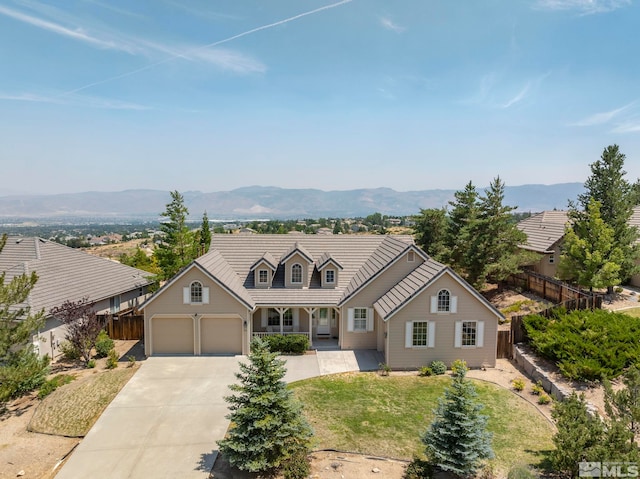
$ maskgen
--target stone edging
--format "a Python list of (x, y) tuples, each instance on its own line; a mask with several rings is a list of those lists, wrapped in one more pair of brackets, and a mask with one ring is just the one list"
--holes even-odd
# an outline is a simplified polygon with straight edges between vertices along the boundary
[[(541, 368), (536, 363), (536, 357), (532, 354), (525, 350), (524, 346), (516, 343), (513, 347), (513, 360), (522, 368), (532, 381), (536, 382), (540, 381), (544, 390), (551, 395), (558, 401), (562, 401), (574, 392), (572, 389), (564, 385), (558, 384)], [(598, 409), (591, 403), (587, 402), (587, 410), (593, 415), (598, 415)]]

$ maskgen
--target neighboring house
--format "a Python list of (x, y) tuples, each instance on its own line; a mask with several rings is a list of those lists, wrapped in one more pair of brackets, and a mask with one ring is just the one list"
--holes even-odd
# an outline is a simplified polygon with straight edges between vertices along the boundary
[(64, 336), (64, 326), (49, 314), (50, 310), (68, 300), (76, 301), (85, 297), (95, 304), (95, 311), (100, 314), (118, 314), (142, 303), (147, 296), (149, 286), (152, 282), (148, 279), (149, 273), (128, 266), (50, 241), (35, 237), (25, 237), (9, 236), (3, 249), (0, 253), (0, 270), (6, 274), (5, 281), (9, 281), (14, 277), (24, 273), (29, 274), (35, 271), (38, 276), (38, 280), (29, 296), (28, 301), (32, 314), (44, 310), (46, 315), (46, 324), (33, 341), (40, 353), (55, 357), (59, 354), (58, 347)]
[(306, 334), (312, 343), (334, 341), (340, 349), (371, 349), (383, 352), (386, 364), (395, 369), (411, 369), (427, 365), (433, 360), (442, 360), (450, 364), (456, 359), (465, 359), (470, 367), (494, 366), (496, 359), (497, 327), (502, 314), (448, 267), (431, 259), (407, 236), (371, 235), (213, 235), (209, 252), (197, 259), (172, 279), (141, 306), (145, 316), (145, 351), (147, 355), (168, 354), (247, 354), (251, 337), (275, 334)]
[(517, 227), (527, 235), (527, 243), (521, 246), (524, 249), (538, 253), (542, 256), (539, 261), (531, 266), (535, 272), (551, 277), (557, 277), (557, 266), (560, 258), (561, 250), (561, 244), (564, 237), (566, 225), (568, 221), (568, 215), (566, 211), (557, 211), (553, 210), (536, 214), (519, 222)]
[[(561, 248), (566, 226), (569, 220), (567, 212), (554, 210), (536, 214), (519, 222), (517, 228), (527, 234), (527, 243), (520, 246), (524, 249), (536, 252), (542, 255), (541, 259), (530, 267), (536, 272), (551, 277), (557, 277), (557, 270), (561, 252)], [(635, 206), (628, 224), (640, 229), (640, 206)], [(629, 283), (633, 286), (640, 287), (640, 273), (631, 277)], [(640, 237), (636, 242), (640, 243)]]

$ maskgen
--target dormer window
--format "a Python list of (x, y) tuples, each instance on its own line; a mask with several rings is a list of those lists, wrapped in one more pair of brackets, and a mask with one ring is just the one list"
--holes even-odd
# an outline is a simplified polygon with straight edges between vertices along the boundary
[(265, 269), (260, 269), (258, 273), (258, 282), (261, 284), (267, 284), (268, 282), (268, 271)]
[(335, 282), (335, 271), (332, 269), (330, 269), (325, 271), (325, 283), (328, 284), (334, 284)]
[(302, 282), (302, 266), (297, 263), (291, 266), (291, 283), (296, 284), (301, 284)]

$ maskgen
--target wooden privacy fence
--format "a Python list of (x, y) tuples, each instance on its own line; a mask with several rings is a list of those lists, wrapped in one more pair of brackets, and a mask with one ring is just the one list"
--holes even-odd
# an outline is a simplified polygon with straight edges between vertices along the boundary
[(524, 272), (512, 275), (506, 280), (507, 284), (514, 285), (531, 292), (544, 299), (552, 302), (557, 305), (574, 299), (589, 298), (593, 296), (591, 293), (581, 290), (559, 280), (530, 271), (524, 271)]
[(140, 340), (144, 339), (144, 315), (130, 315), (114, 316), (108, 315), (105, 328), (110, 338), (121, 340)]

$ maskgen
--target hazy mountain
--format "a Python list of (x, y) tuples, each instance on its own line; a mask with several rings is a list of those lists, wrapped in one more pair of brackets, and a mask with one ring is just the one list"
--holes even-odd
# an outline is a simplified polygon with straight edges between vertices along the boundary
[[(366, 216), (377, 211), (387, 215), (408, 215), (418, 213), (421, 208), (437, 208), (445, 206), (453, 197), (455, 190), (431, 190), (400, 192), (388, 188), (362, 189), (343, 191), (325, 191), (314, 189), (289, 189), (274, 187), (251, 186), (223, 192), (204, 193), (197, 191), (182, 192), (193, 219), (200, 218), (206, 209), (210, 219), (273, 218), (302, 218)], [(50, 195), (16, 195), (0, 196), (0, 217), (9, 218), (153, 218), (157, 218), (171, 198), (168, 191), (140, 189), (117, 192), (90, 192)], [(527, 185), (507, 187), (505, 191), (505, 204), (516, 206), (520, 212), (530, 211), (534, 212), (552, 209), (566, 209), (569, 199), (574, 199), (584, 188), (580, 182), (550, 185)]]

